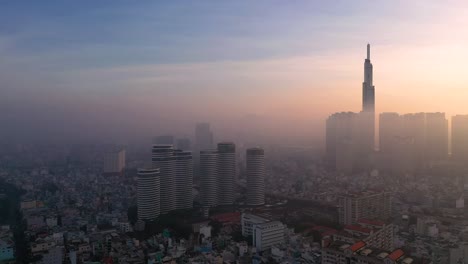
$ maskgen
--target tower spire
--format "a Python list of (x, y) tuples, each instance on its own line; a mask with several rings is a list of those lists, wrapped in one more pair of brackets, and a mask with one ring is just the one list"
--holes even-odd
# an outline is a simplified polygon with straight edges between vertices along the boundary
[(370, 60), (370, 45), (368, 42), (367, 47), (367, 59)]

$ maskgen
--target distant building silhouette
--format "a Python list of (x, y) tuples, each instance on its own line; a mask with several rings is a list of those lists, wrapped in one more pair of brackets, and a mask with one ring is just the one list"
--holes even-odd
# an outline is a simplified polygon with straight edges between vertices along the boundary
[(210, 125), (209, 123), (198, 123), (197, 125), (196, 123), (195, 134), (195, 138), (196, 150), (200, 151), (202, 150), (213, 149), (213, 133), (211, 132)]
[(121, 148), (117, 149), (115, 149), (107, 152), (104, 154), (103, 167), (103, 171), (104, 175), (121, 175), (123, 172), (125, 168), (126, 160), (126, 153), (125, 149)]
[(448, 156), (448, 121), (445, 117), (445, 113), (420, 113), (400, 115), (396, 113), (382, 113), (380, 116), (380, 139), (379, 168), (386, 170), (390, 170), (394, 172), (411, 172), (425, 167), (429, 167), (439, 162), (446, 160)]
[(356, 141), (356, 145), (355, 154), (357, 158), (354, 165), (361, 169), (365, 169), (369, 167), (372, 157), (374, 153), (375, 145), (375, 88), (373, 84), (373, 66), (370, 60), (370, 44), (367, 44), (367, 57), (364, 63), (364, 79), (362, 91), (362, 111), (359, 115), (358, 119), (356, 119), (358, 123), (356, 128), (359, 130), (355, 137)]
[(332, 114), (326, 121), (326, 160), (329, 167), (342, 172), (350, 172), (353, 170), (365, 170), (370, 168), (373, 162), (375, 146), (375, 88), (373, 84), (373, 67), (370, 58), (370, 46), (368, 43), (367, 48), (367, 57), (364, 63), (364, 81), (362, 87), (362, 111), (359, 113), (345, 112)]
[(351, 172), (353, 168), (355, 156), (355, 149), (357, 130), (357, 122), (358, 114), (351, 112), (333, 113), (326, 121), (326, 160), (329, 167), (341, 172)]
[(363, 103), (362, 111), (367, 112), (375, 112), (375, 88), (373, 84), (373, 66), (370, 60), (370, 44), (367, 44), (367, 58), (365, 59), (364, 66), (364, 78), (362, 94), (362, 105)]
[(468, 115), (457, 115), (452, 117), (452, 125), (451, 129), (452, 133), (451, 140), (452, 144), (451, 151), (453, 160), (464, 163), (468, 162)]
[(137, 179), (137, 211), (138, 219), (143, 220), (155, 220), (160, 214), (160, 186), (159, 169), (139, 169)]

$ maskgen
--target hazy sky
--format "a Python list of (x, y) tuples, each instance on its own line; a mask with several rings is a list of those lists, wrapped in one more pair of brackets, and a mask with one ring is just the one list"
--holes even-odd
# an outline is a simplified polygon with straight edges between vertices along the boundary
[(344, 1), (122, 1), (116, 0), (84, 1), (10, 1), (0, 2), (0, 117), (2, 138), (55, 138), (132, 137), (176, 131), (180, 134), (190, 134), (195, 121), (211, 121), (218, 128), (231, 131), (244, 125), (286, 129), (273, 129), (277, 135), (303, 137), (307, 135), (319, 136), (323, 134), (323, 121), (329, 113), (340, 111), (360, 111), (361, 93), (366, 43), (371, 43), (377, 111), (415, 112), (420, 111), (443, 111), (449, 114), (468, 114), (468, 76), (466, 72), (468, 57), (468, 1)]

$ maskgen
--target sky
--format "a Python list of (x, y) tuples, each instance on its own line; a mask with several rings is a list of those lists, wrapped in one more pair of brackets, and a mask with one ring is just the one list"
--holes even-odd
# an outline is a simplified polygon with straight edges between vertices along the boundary
[(376, 91), (376, 111), (381, 112), (446, 112), (448, 117), (455, 114), (468, 114), (468, 77), (465, 64), (468, 59), (468, 36), (465, 32), (468, 25), (468, 3), (464, 1), (367, 1), (363, 0), (347, 1), (246, 1), (178, 1), (65, 0), (25, 1), (4, 0), (0, 2), (0, 106), (1, 138), (6, 141), (53, 140), (84, 140), (105, 139), (122, 141), (168, 133), (191, 136), (196, 121), (210, 121), (221, 140), (248, 134), (280, 140), (292, 138), (311, 143), (324, 136), (324, 121), (330, 113), (342, 111), (360, 111), (364, 61), (367, 43), (371, 43), (371, 59), (374, 66), (374, 83)]

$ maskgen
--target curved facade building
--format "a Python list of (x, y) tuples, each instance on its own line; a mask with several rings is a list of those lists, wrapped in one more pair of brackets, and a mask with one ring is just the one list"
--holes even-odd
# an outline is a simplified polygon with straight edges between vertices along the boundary
[(247, 186), (247, 190), (246, 201), (247, 205), (254, 205), (252, 206), (263, 205), (265, 202), (265, 172), (266, 174), (265, 165), (264, 150), (261, 148), (251, 148), (246, 150), (246, 168)]
[(137, 209), (138, 219), (143, 220), (155, 220), (160, 214), (160, 186), (159, 169), (139, 169), (137, 179)]
[(203, 206), (209, 207), (213, 207), (217, 205), (219, 200), (218, 175), (218, 154), (217, 150), (207, 150), (203, 151), (200, 151), (200, 186), (201, 202)]
[(193, 162), (192, 153), (188, 151), (176, 150), (174, 151), (175, 167), (175, 181), (176, 203), (176, 209), (188, 209), (193, 207), (192, 191), (193, 177)]
[(219, 198), (219, 205), (233, 205), (235, 198), (235, 190), (236, 168), (236, 159), (235, 144), (230, 142), (224, 142), (218, 144), (218, 176)]
[(152, 152), (152, 162), (153, 168), (159, 168), (160, 172), (160, 196), (161, 214), (165, 214), (175, 209), (176, 209), (176, 194), (175, 165), (174, 150), (172, 145), (153, 145)]

